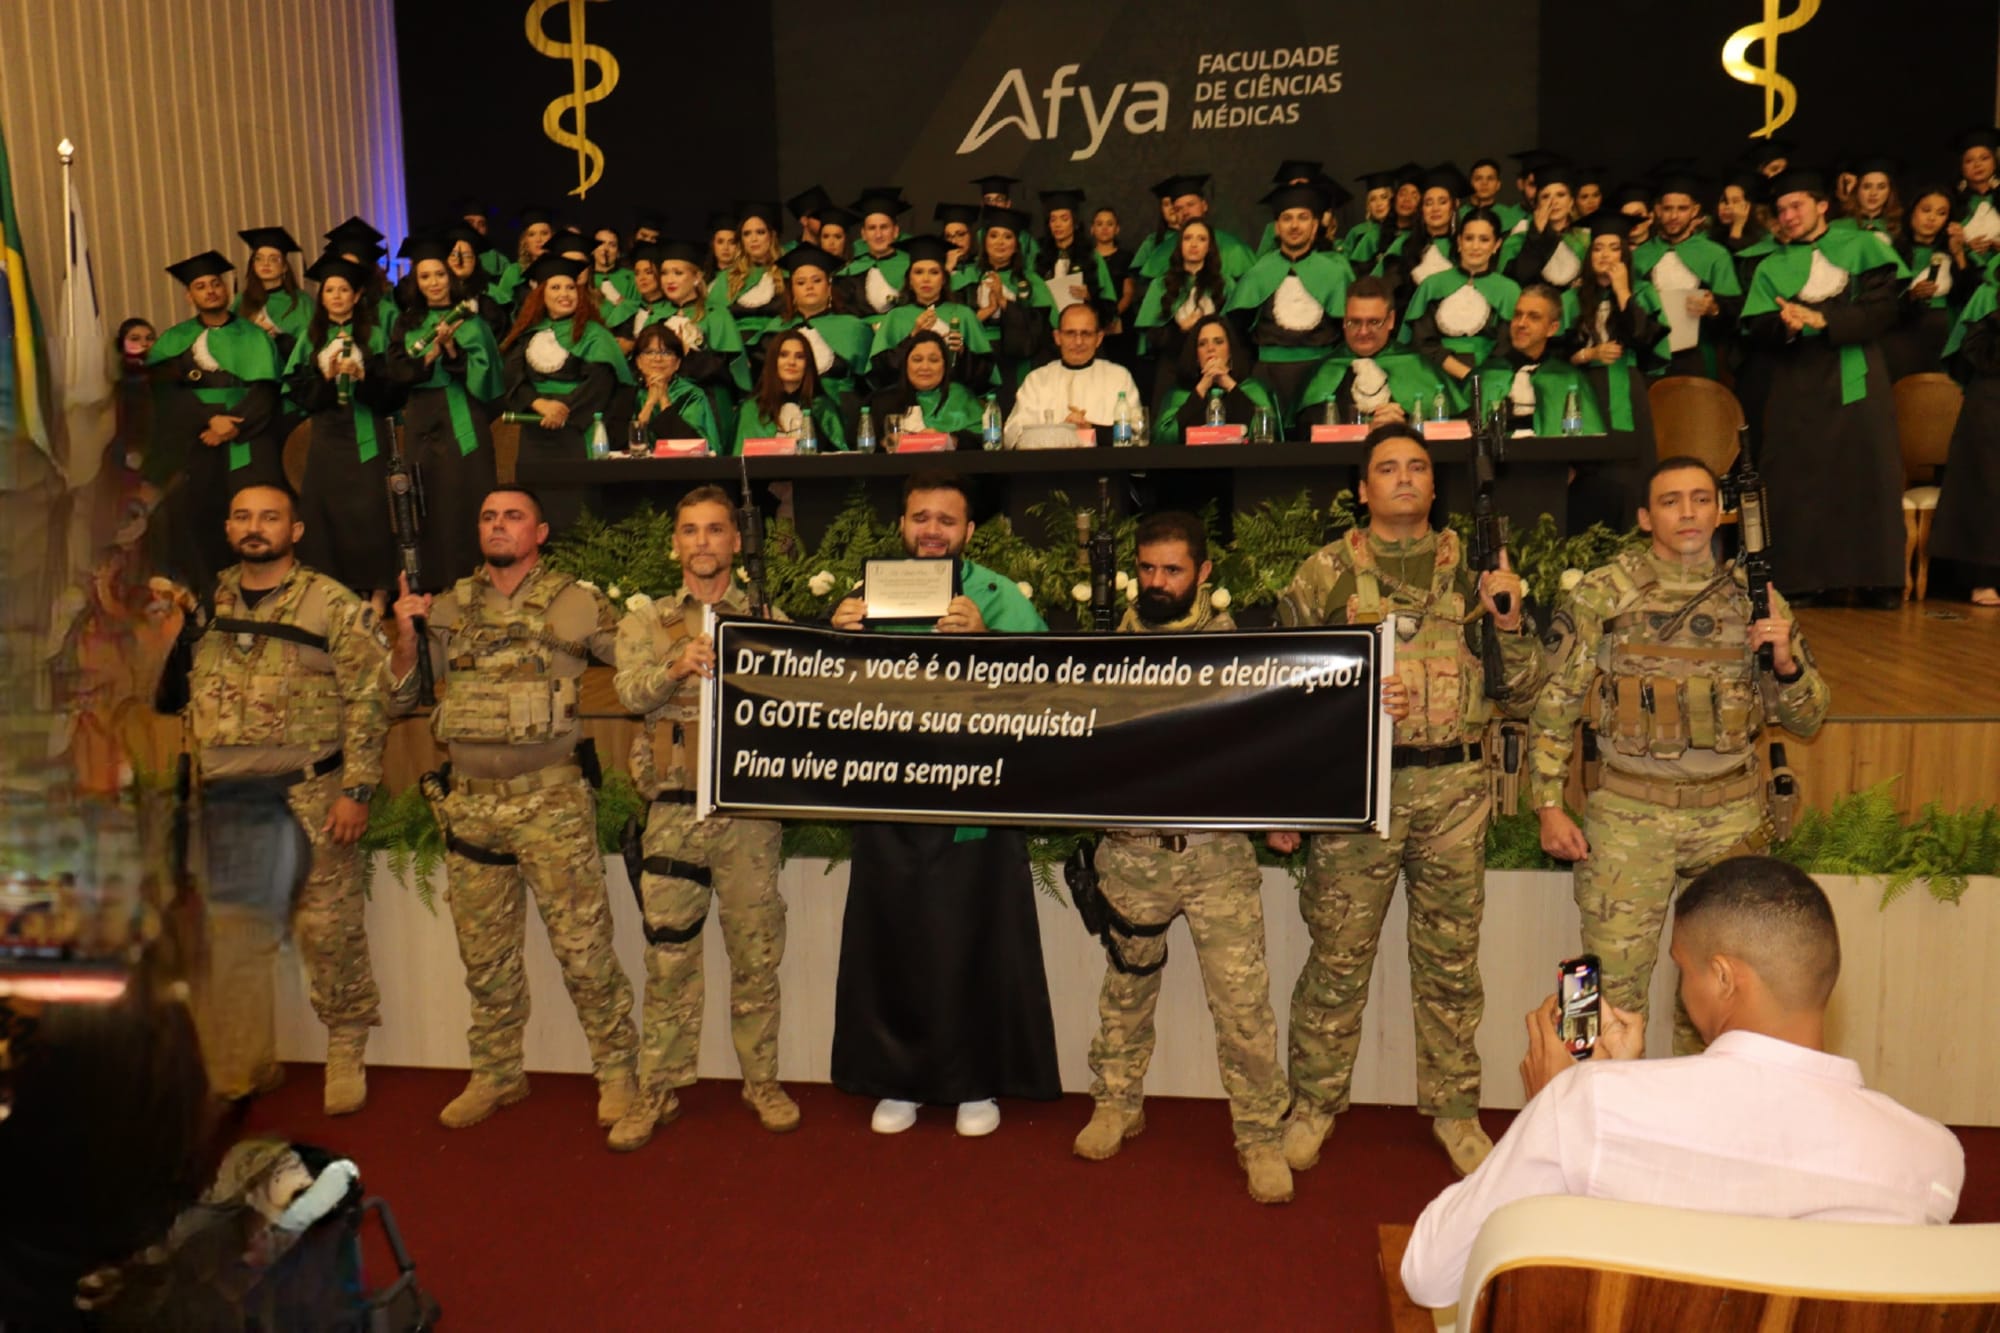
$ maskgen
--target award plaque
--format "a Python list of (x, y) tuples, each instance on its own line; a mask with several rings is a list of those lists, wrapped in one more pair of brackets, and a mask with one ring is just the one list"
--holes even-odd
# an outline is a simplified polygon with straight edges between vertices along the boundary
[(864, 562), (863, 596), (866, 610), (863, 622), (872, 626), (931, 625), (945, 614), (951, 601), (961, 592), (960, 561), (954, 557), (871, 559)]

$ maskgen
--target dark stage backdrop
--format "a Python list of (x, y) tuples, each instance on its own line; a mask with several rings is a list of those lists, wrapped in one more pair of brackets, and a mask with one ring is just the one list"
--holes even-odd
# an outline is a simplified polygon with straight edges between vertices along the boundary
[[(629, 229), (636, 208), (661, 207), (677, 235), (699, 236), (709, 202), (767, 196), (776, 186), (776, 113), (768, 92), (771, 9), (766, 0), (705, 6), (644, 0), (398, 0), (396, 22), (410, 221), (418, 225), (443, 220), (455, 197), (475, 194), (500, 214), (495, 234), (511, 242), (514, 213), (531, 203), (555, 208), (564, 220)], [(580, 200), (578, 151), (546, 137), (542, 118), (549, 103), (573, 97), (577, 81), (571, 53), (543, 54), (526, 35), (531, 12), (550, 45), (567, 44), (573, 11), (583, 11), (585, 44), (610, 54), (618, 74), (608, 93), (585, 106), (586, 137), (602, 154), (602, 175)], [(586, 91), (605, 83), (604, 64), (585, 59), (580, 73)], [(574, 131), (574, 112), (562, 113), (563, 131)]]
[[(1764, 28), (1766, 0), (1679, 0), (1670, 7), (1653, 0), (1543, 0), (1540, 93), (1541, 140), (1582, 160), (1633, 173), (1666, 156), (1690, 155), (1707, 168), (1736, 159), (1766, 122), (1764, 89), (1725, 74), (1720, 55), (1731, 34)], [(1804, 24), (1777, 37), (1775, 72), (1797, 88), (1796, 115), (1776, 133), (1802, 145), (1807, 163), (1828, 168), (1843, 151), (1903, 156), (1912, 170), (1956, 183), (1956, 156), (1947, 150), (1952, 133), (1965, 126), (1995, 123), (1996, 44), (2000, 42), (2000, 7), (1991, 0), (1936, 0), (1901, 10), (1837, 0), (1821, 0)], [(1795, 21), (1803, 0), (1776, 0), (1780, 21)], [(1764, 69), (1772, 64), (1760, 42), (1745, 51), (1746, 61)]]
[[(865, 33), (844, 31), (831, 52), (823, 7), (806, 0), (774, 0), (777, 68), (815, 70), (813, 78), (779, 82), (779, 177), (788, 193), (819, 181), (843, 201), (864, 184), (901, 184), (918, 208), (906, 225), (928, 231), (934, 202), (977, 202), (970, 177), (996, 173), (1022, 177), (1015, 204), (1039, 212), (1034, 190), (1075, 186), (1119, 209), (1129, 245), (1158, 218), (1148, 185), (1176, 171), (1210, 172), (1217, 217), (1254, 243), (1266, 217), (1256, 202), (1283, 157), (1319, 159), (1341, 179), (1415, 158), (1429, 162), (1521, 147), (1534, 135), (1536, 74), (1535, 4), (1513, 6), (1517, 19), (1496, 25), (1490, 4), (1444, 0), (1420, 6), (1301, 3), (1214, 4), (1212, 0), (1009, 0), (959, 7), (918, 0), (869, 3)], [(1454, 96), (1432, 95), (1448, 73)]]

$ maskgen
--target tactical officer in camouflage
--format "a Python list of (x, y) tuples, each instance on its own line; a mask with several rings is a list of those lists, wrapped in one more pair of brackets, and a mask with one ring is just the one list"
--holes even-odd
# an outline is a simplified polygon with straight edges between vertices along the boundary
[[(1485, 737), (1495, 709), (1525, 713), (1542, 672), (1537, 640), (1524, 630), (1521, 584), (1501, 552), (1500, 569), (1474, 577), (1455, 533), (1429, 526), (1435, 487), (1429, 452), (1415, 429), (1398, 422), (1372, 430), (1359, 495), (1370, 521), (1306, 560), (1277, 604), (1284, 625), (1373, 625), (1392, 617), (1397, 633), (1396, 674), (1407, 690), (1407, 715), (1395, 721), (1390, 835), (1315, 835), (1301, 907), (1313, 941), (1294, 990), (1290, 1024), (1291, 1109), (1284, 1135), (1285, 1156), (1294, 1171), (1314, 1166), (1337, 1113), (1347, 1108), (1370, 975), (1386, 911), (1400, 874), (1408, 881), (1410, 967), (1417, 1039), (1417, 1102), (1460, 1175), (1475, 1168), (1492, 1146), (1478, 1122), (1480, 1064), (1474, 1043), (1484, 999), (1477, 954), (1482, 911), (1485, 839), (1492, 812), (1492, 771)], [(1488, 699), (1477, 638), (1498, 630), (1505, 700)], [(1298, 847), (1298, 833), (1273, 832), (1268, 843), (1285, 854)], [(1507, 595), (1508, 614), (1495, 609), (1500, 594)]]
[[(1746, 578), (1737, 565), (1717, 565), (1710, 546), (1721, 515), (1718, 479), (1700, 459), (1674, 456), (1654, 467), (1639, 522), (1651, 543), (1585, 575), (1553, 619), (1549, 642), (1554, 675), (1532, 718), (1531, 791), (1547, 852), (1572, 863), (1585, 951), (1599, 956), (1605, 1001), (1643, 1014), (1664, 921), (1673, 896), (1701, 871), (1730, 856), (1761, 853), (1774, 838), (1774, 797), (1757, 753), (1758, 735), (1768, 723), (1809, 738), (1825, 718), (1830, 695), (1782, 598), (1771, 588), (1769, 615), (1755, 618)], [(1581, 829), (1561, 805), (1578, 721), (1595, 728), (1602, 772), (1588, 798)], [(1675, 1050), (1686, 1054), (1700, 1048), (1699, 1038), (1677, 1004)], [(1770, 671), (1759, 668), (1758, 650), (1771, 647)]]
[(799, 1107), (777, 1082), (778, 970), (785, 944), (785, 904), (776, 887), (782, 825), (772, 821), (715, 817), (697, 822), (693, 809), (701, 680), (713, 676), (717, 658), (703, 625), (705, 607), (736, 615), (752, 614), (744, 586), (733, 577), (733, 561), (741, 546), (737, 514), (726, 491), (706, 485), (686, 494), (676, 507), (673, 544), (683, 577), (681, 596), (655, 603), (631, 599), (618, 631), (616, 689), (625, 709), (644, 715), (646, 726), (633, 746), (630, 771), (651, 806), (644, 830), (641, 903), (648, 948), (638, 1072), (639, 1095), (608, 1138), (614, 1150), (635, 1150), (680, 1113), (675, 1089), (695, 1082), (704, 995), (702, 933), (714, 897), (730, 965), (731, 1033), (744, 1077), (742, 1096), (768, 1131), (786, 1132), (799, 1127)]
[[(1100, 996), (1100, 1030), (1090, 1049), (1095, 1111), (1073, 1144), (1076, 1155), (1093, 1161), (1108, 1158), (1144, 1129), (1143, 1080), (1154, 1045), (1154, 1015), (1167, 953), (1165, 933), (1176, 915), (1186, 916), (1215, 1029), (1219, 1070), (1230, 1104), (1236, 1144), (1253, 1200), (1280, 1204), (1293, 1198), (1293, 1185), (1279, 1143), (1287, 1090), (1276, 1047), (1275, 1020), (1271, 1009), (1258, 862), (1248, 837), (1240, 833), (1110, 831), (1094, 856), (1099, 888), (1112, 913), (1104, 938), (1108, 963)], [(1137, 594), (1117, 629), (1119, 633), (1234, 630), (1228, 611), (1211, 608), (1206, 534), (1199, 519), (1184, 513), (1161, 513), (1142, 522), (1137, 532)]]
[[(388, 646), (373, 611), (338, 582), (295, 561), (293, 549), (303, 532), (294, 497), (285, 488), (253, 484), (229, 500), (225, 534), (240, 562), (221, 572), (209, 621), (185, 625), (155, 700), (164, 712), (184, 712), (200, 782), (208, 955), (196, 1008), (212, 1088), (231, 1100), (270, 1088), (281, 1075), (275, 1057), (273, 967), (288, 918), (308, 975), (311, 1003), (329, 1032), (323, 1105), (330, 1116), (359, 1111), (367, 1098), (363, 1060), (369, 1029), (381, 1020), (364, 930), (364, 862), (357, 852), (374, 786), (379, 782), (388, 721), (382, 676)], [(294, 901), (295, 870), (305, 877)]]
[(399, 634), (390, 666), (397, 709), (415, 707), (418, 617), (429, 616), (429, 650), (442, 689), (431, 730), (450, 755), (445, 773), (425, 780), (446, 839), (448, 896), (471, 997), (469, 1085), (439, 1115), (446, 1128), (466, 1128), (529, 1095), (521, 1054), (529, 1004), (523, 960), (525, 892), (532, 892), (586, 1036), (599, 1088), (598, 1121), (610, 1128), (630, 1109), (635, 1096), (636, 1041), (630, 983), (616, 960), (593, 795), (578, 744), (578, 681), (589, 658), (613, 660), (616, 619), (607, 599), (540, 560), (548, 529), (539, 500), (524, 489), (500, 488), (486, 496), (479, 516), (482, 567), (436, 599), (404, 590), (395, 607)]

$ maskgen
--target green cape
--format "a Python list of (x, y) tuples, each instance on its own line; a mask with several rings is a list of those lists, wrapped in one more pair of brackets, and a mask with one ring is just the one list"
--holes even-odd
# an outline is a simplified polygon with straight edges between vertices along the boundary
[[(1862, 275), (1888, 266), (1899, 280), (1910, 278), (1897, 252), (1882, 245), (1875, 235), (1857, 228), (1828, 228), (1813, 243), (1773, 243), (1772, 251), (1758, 263), (1741, 313), (1744, 320), (1777, 310), (1779, 300), (1792, 300), (1808, 280), (1815, 251), (1857, 279)], [(1850, 345), (1839, 348), (1843, 407), (1866, 398), (1866, 349), (1861, 345)], [(1823, 330), (1803, 329), (1801, 337), (1822, 337)]]

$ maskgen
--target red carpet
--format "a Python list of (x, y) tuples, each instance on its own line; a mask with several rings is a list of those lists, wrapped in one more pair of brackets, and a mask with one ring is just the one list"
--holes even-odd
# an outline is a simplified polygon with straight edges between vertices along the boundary
[[(1318, 1168), (1300, 1176), (1294, 1203), (1269, 1209), (1250, 1202), (1234, 1158), (1224, 1102), (1151, 1099), (1147, 1131), (1110, 1162), (1085, 1163), (1068, 1146), (1089, 1115), (1088, 1099), (1003, 1104), (1003, 1128), (986, 1140), (957, 1139), (947, 1110), (927, 1110), (916, 1129), (895, 1138), (869, 1132), (871, 1104), (819, 1084), (793, 1085), (805, 1117), (799, 1132), (779, 1137), (761, 1131), (732, 1083), (708, 1081), (682, 1094), (683, 1115), (636, 1155), (609, 1153), (594, 1122), (595, 1085), (580, 1076), (534, 1075), (534, 1096), (469, 1131), (445, 1132), (434, 1115), (464, 1084), (458, 1071), (371, 1070), (368, 1109), (342, 1120), (321, 1115), (319, 1067), (294, 1065), (288, 1085), (253, 1109), (249, 1126), (351, 1153), (369, 1191), (391, 1202), (424, 1283), (442, 1303), (446, 1328), (473, 1330), (724, 1328), (818, 1329), (1069, 1328), (1160, 1330), (1199, 1327), (1377, 1329), (1383, 1316), (1375, 1259), (1377, 1222), (1410, 1220), (1453, 1177), (1424, 1120), (1411, 1109), (1362, 1107), (1341, 1119)], [(2000, 1222), (2000, 1130), (1962, 1130), (1969, 1170), (1959, 1221)], [(379, 1285), (390, 1271), (371, 1245), (369, 1279)], [(1484, 1123), (1497, 1138), (1510, 1114), (1487, 1113)]]

